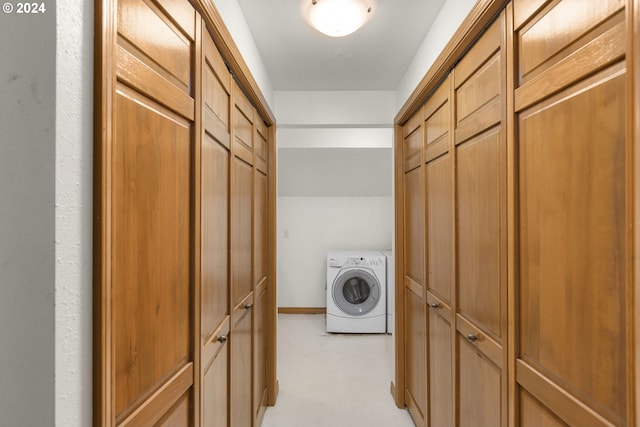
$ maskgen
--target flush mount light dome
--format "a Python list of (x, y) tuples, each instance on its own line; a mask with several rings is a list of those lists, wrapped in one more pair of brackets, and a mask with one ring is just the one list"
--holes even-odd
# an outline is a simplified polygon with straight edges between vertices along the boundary
[(351, 34), (363, 26), (368, 20), (372, 13), (372, 0), (309, 0), (308, 7), (306, 11), (306, 16), (309, 23), (320, 32), (329, 36), (336, 37), (342, 37)]

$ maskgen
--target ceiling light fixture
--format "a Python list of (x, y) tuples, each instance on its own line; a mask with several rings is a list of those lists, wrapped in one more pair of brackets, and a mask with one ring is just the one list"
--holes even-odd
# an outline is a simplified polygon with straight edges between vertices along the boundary
[(305, 14), (310, 24), (317, 30), (326, 35), (333, 37), (342, 37), (353, 33), (363, 26), (368, 20), (372, 13), (372, 5), (373, 0), (309, 0), (308, 7)]

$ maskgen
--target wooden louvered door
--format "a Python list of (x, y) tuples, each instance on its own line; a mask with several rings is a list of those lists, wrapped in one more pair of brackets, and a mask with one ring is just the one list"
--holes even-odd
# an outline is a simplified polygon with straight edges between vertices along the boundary
[(205, 32), (203, 36), (202, 87), (202, 112), (203, 126), (200, 181), (201, 205), (201, 272), (200, 283), (201, 306), (202, 396), (201, 403), (203, 416), (201, 426), (206, 427), (227, 427), (229, 418), (228, 409), (229, 401), (228, 372), (229, 366), (230, 302), (229, 252), (230, 206), (231, 118), (231, 77), (209, 34)]
[(403, 284), (404, 288), (405, 356), (405, 373), (406, 379), (405, 400), (410, 413), (417, 426), (424, 426), (427, 413), (426, 379), (426, 312), (424, 298), (425, 287), (424, 256), (424, 215), (423, 140), (423, 119), (421, 109), (408, 122), (403, 128), (404, 210), (404, 222), (405, 252)]
[(96, 370), (104, 380), (96, 394), (95, 424), (114, 426), (190, 426), (194, 424), (196, 358), (193, 304), (195, 286), (192, 273), (195, 235), (191, 226), (195, 216), (192, 186), (193, 161), (196, 155), (195, 120), (196, 72), (199, 25), (194, 8), (186, 1), (168, 2), (164, 1), (118, 0), (104, 14), (117, 25), (107, 36), (112, 50), (104, 53), (102, 59), (114, 73), (114, 80), (105, 81), (102, 96), (112, 100), (99, 114), (104, 125), (103, 143), (97, 155), (97, 175), (102, 185), (98, 191), (98, 215), (105, 218), (97, 235), (98, 251), (101, 255), (98, 266), (100, 290), (96, 313), (102, 328), (99, 336), (101, 353), (96, 359)]
[(506, 203), (506, 172), (505, 81), (506, 71), (504, 49), (505, 39), (505, 16), (503, 12), (462, 59), (453, 70), (455, 102), (456, 219), (457, 285), (457, 309), (456, 318), (458, 362), (457, 373), (458, 400), (457, 405), (459, 427), (490, 427), (507, 426), (507, 332)]
[(519, 426), (523, 427), (554, 426), (634, 426), (629, 410), (631, 402), (628, 342), (629, 314), (627, 310), (630, 281), (627, 275), (627, 262), (631, 259), (627, 245), (627, 171), (626, 119), (627, 67), (625, 60), (626, 27), (625, 2), (621, 0), (590, 2), (588, 8), (580, 1), (514, 1), (515, 40), (520, 46), (515, 63), (517, 70), (515, 105), (518, 128), (516, 140), (518, 154), (519, 264), (517, 336), (516, 375)]

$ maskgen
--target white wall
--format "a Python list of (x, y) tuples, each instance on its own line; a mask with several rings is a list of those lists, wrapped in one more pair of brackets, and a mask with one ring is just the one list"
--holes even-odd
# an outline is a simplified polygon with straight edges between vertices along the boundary
[(54, 221), (55, 131), (54, 126), (55, 92), (55, 9), (34, 15), (0, 13), (0, 26), (3, 35), (0, 39), (0, 179), (0, 305), (0, 426), (12, 427), (29, 426), (49, 426), (54, 424), (54, 288), (55, 284)]
[(432, 26), (400, 82), (396, 90), (396, 111), (400, 110), (420, 81), (428, 71), (469, 12), (477, 0), (447, 0), (441, 9)]
[(90, 426), (92, 417), (92, 204), (93, 120), (93, 2), (80, 2), (72, 0), (55, 1), (57, 18), (56, 77), (56, 138), (55, 215), (56, 225), (55, 318), (56, 404), (55, 425), (61, 427)]
[(302, 92), (275, 92), (276, 115), (278, 122), (278, 217), (277, 232), (278, 260), (278, 306), (283, 307), (325, 307), (326, 255), (328, 250), (381, 250), (391, 248), (393, 231), (392, 158), (394, 92), (387, 91)]
[(357, 127), (361, 128), (372, 127), (389, 127), (393, 124), (395, 91), (276, 91), (274, 96), (278, 128), (295, 127)]
[(274, 89), (250, 30), (237, 0), (213, 0), (215, 6), (223, 20), (242, 56), (258, 85), (267, 103), (273, 111), (274, 99)]
[(283, 307), (325, 307), (326, 303), (325, 283), (326, 279), (326, 250), (381, 249), (391, 248), (391, 230), (393, 222), (393, 203), (390, 196), (376, 197), (281, 197), (278, 201), (278, 306)]

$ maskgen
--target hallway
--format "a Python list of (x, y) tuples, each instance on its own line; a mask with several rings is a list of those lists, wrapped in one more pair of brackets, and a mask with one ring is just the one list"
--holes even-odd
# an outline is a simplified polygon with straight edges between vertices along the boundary
[(291, 427), (303, 425), (307, 427), (414, 427), (407, 411), (395, 407), (390, 391), (393, 363), (393, 338), (389, 335), (352, 335), (330, 334), (326, 333), (324, 315), (305, 315), (279, 314), (278, 319), (278, 374), (280, 389), (276, 406), (267, 408), (262, 427)]

